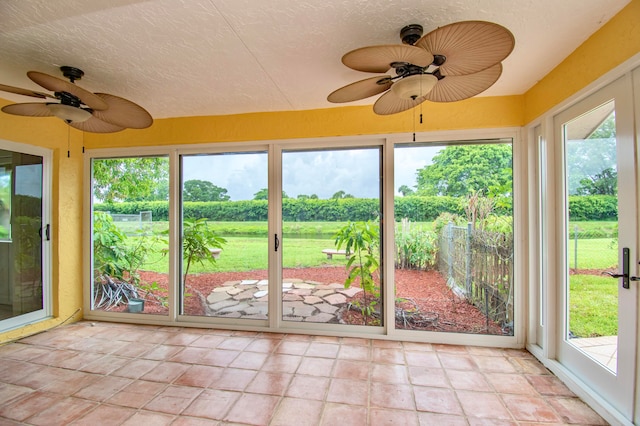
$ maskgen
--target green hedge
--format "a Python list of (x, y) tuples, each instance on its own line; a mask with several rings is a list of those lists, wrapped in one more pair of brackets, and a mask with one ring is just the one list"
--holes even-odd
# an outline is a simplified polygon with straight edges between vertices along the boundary
[[(305, 222), (320, 221), (363, 221), (376, 219), (380, 215), (379, 199), (299, 199), (285, 198), (282, 203), (284, 220)], [(209, 202), (184, 202), (184, 217), (191, 218), (206, 218), (213, 221), (267, 221), (268, 204), (266, 200), (250, 200), (244, 201)], [(460, 199), (453, 197), (428, 197), (411, 196), (395, 198), (395, 219), (407, 218), (415, 222), (433, 221), (443, 212), (465, 214)], [(569, 201), (572, 220), (611, 220), (617, 216), (617, 204), (615, 196), (570, 196)], [(137, 214), (142, 211), (151, 211), (154, 221), (168, 221), (168, 203), (160, 201), (152, 202), (128, 202), (113, 204), (94, 204), (94, 210), (123, 214)], [(509, 214), (508, 209), (498, 209), (495, 214)]]
[(415, 222), (429, 222), (435, 220), (441, 213), (446, 212), (463, 215), (464, 211), (463, 206), (459, 199), (455, 197), (441, 196), (410, 196), (406, 197), (399, 197), (395, 199), (394, 204), (396, 221), (400, 221), (403, 217)]
[(589, 196), (569, 196), (569, 216), (570, 220), (578, 221), (597, 220), (616, 220), (617, 216), (617, 197), (609, 195), (593, 195)]

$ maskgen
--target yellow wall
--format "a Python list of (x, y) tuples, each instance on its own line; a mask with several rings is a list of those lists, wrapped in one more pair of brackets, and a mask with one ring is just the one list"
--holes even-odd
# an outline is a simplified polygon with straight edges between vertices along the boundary
[(546, 111), (577, 92), (609, 71), (640, 52), (640, 0), (632, 0), (628, 5), (589, 38), (551, 72), (526, 93), (524, 97), (525, 109), (524, 123), (528, 123), (541, 115)]
[(191, 143), (250, 141), (282, 139), (413, 132), (415, 119), (417, 132), (439, 130), (508, 127), (523, 125), (523, 107), (522, 96), (480, 97), (454, 103), (423, 103), (423, 125), (419, 124), (419, 108), (390, 116), (379, 116), (374, 114), (371, 106), (353, 106), (303, 111), (269, 112), (219, 116), (177, 118), (156, 120), (151, 128), (144, 130), (129, 130), (113, 134), (87, 134), (84, 145), (88, 148), (165, 145)]
[[(156, 120), (151, 128), (143, 130), (129, 130), (113, 134), (89, 134), (83, 135), (72, 128), (70, 132), (72, 151), (71, 158), (67, 158), (67, 126), (55, 118), (24, 118), (0, 114), (0, 138), (53, 149), (53, 278), (55, 318), (20, 330), (0, 334), (0, 342), (46, 329), (68, 319), (75, 320), (82, 314), (75, 312), (82, 307), (82, 231), (82, 144), (89, 148), (140, 146), (341, 136), (371, 134), (409, 133), (414, 131), (415, 110), (386, 117), (376, 116), (369, 106), (348, 106), (339, 108), (289, 112), (274, 112), (205, 117), (193, 117)], [(608, 71), (640, 51), (640, 0), (632, 0), (630, 4), (592, 36), (553, 71), (524, 95), (503, 97), (481, 97), (450, 104), (423, 103), (424, 125), (416, 124), (415, 131), (422, 132), (440, 130), (511, 127), (524, 125), (578, 91)], [(0, 106), (9, 103), (0, 100)]]
[[(0, 113), (0, 139), (52, 149), (53, 155), (52, 208), (51, 216), (52, 242), (52, 259), (53, 319), (8, 332), (0, 334), (0, 343), (52, 327), (66, 320), (72, 321), (82, 318), (82, 312), (76, 312), (82, 305), (82, 284), (81, 280), (82, 262), (81, 220), (82, 210), (82, 173), (81, 132), (71, 129), (60, 120), (53, 118), (38, 119), (18, 117)], [(69, 134), (71, 156), (67, 159), (67, 140)], [(11, 102), (0, 101), (0, 107)]]

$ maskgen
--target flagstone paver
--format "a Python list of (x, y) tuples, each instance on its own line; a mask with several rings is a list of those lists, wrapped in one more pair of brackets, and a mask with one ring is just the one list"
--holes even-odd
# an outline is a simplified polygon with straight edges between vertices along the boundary
[[(282, 293), (283, 319), (289, 321), (300, 321), (326, 323), (338, 323), (340, 311), (349, 303), (350, 299), (363, 290), (356, 287), (345, 288), (343, 284), (335, 283), (326, 284), (314, 281), (307, 281), (300, 279), (288, 279), (282, 285)], [(207, 297), (209, 308), (215, 316), (239, 318), (267, 319), (268, 307), (268, 280), (247, 280), (225, 282), (222, 286), (215, 288)]]

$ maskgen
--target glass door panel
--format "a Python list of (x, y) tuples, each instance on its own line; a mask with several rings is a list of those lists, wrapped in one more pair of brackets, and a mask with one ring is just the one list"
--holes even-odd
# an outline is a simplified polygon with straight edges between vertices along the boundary
[(567, 314), (567, 341), (575, 347), (615, 374), (617, 370), (618, 328), (618, 287), (616, 282), (605, 274), (618, 271), (618, 185), (615, 114), (615, 101), (610, 101), (564, 124), (567, 184), (568, 225), (567, 242), (567, 272), (569, 279), (566, 298)]
[(558, 277), (561, 284), (558, 289), (558, 360), (629, 419), (632, 413), (637, 333), (637, 283), (633, 282), (626, 288), (622, 275), (625, 271), (623, 259), (627, 258), (627, 276), (636, 274), (637, 258), (637, 195), (632, 106), (628, 81), (623, 78), (598, 91), (555, 117), (555, 129), (561, 143), (560, 147), (563, 160), (564, 184), (560, 193), (563, 209), (563, 219), (558, 229), (564, 230), (561, 241), (564, 252)]
[(49, 228), (43, 225), (43, 158), (39, 156), (5, 150), (0, 150), (0, 320), (7, 320), (44, 309), (42, 261), (43, 239), (49, 239)]
[(285, 150), (282, 154), (282, 321), (378, 326), (382, 325), (381, 243), (380, 221), (381, 205), (381, 149), (377, 148), (364, 148), (311, 150)]
[(92, 260), (91, 309), (96, 311), (156, 315), (169, 315), (169, 263), (168, 254), (169, 204), (169, 158), (159, 157), (133, 157), (93, 159), (91, 164), (92, 202)]
[(267, 152), (239, 152), (217, 154), (185, 155), (181, 156), (181, 207), (182, 217), (181, 240), (182, 263), (181, 270), (181, 315), (260, 320), (266, 320), (268, 316), (268, 169)]
[(400, 329), (498, 335), (513, 335), (514, 307), (513, 264), (513, 220), (512, 147), (511, 140), (446, 143), (412, 144), (397, 144), (394, 149), (395, 217), (395, 267), (394, 271), (396, 328)]

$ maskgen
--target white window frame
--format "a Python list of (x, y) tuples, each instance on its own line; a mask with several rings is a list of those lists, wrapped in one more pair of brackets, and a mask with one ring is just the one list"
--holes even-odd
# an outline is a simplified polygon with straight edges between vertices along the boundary
[[(281, 321), (279, 317), (278, 293), (271, 298), (269, 320), (264, 322), (251, 322), (211, 317), (186, 317), (179, 315), (177, 291), (179, 279), (176, 251), (179, 243), (179, 189), (179, 155), (269, 150), (269, 235), (281, 234), (278, 206), (280, 190), (281, 150), (380, 146), (382, 158), (382, 188), (384, 224), (381, 230), (386, 259), (393, 259), (394, 230), (393, 225), (393, 203), (394, 191), (393, 150), (396, 143), (408, 142), (413, 137), (412, 133), (385, 135), (380, 134), (356, 136), (239, 142), (211, 143), (149, 147), (87, 150), (85, 154), (84, 177), (86, 184), (84, 195), (86, 212), (91, 212), (91, 162), (93, 158), (111, 158), (137, 156), (168, 155), (170, 159), (170, 228), (170, 290), (170, 311), (168, 316), (138, 315), (94, 311), (90, 311), (91, 250), (85, 250), (84, 305), (86, 319), (192, 327), (206, 327), (252, 331), (287, 332), (350, 337), (362, 337), (409, 341), (516, 348), (524, 348), (526, 331), (525, 281), (527, 277), (525, 261), (527, 250), (524, 235), (526, 228), (526, 178), (519, 177), (526, 171), (526, 148), (522, 146), (521, 127), (416, 133), (416, 140), (423, 142), (437, 142), (459, 140), (509, 139), (513, 141), (514, 211), (514, 254), (515, 258), (514, 279), (515, 296), (514, 301), (515, 325), (514, 336), (496, 336), (434, 332), (417, 332), (395, 329), (393, 299), (394, 285), (387, 284), (382, 292), (385, 302), (383, 327), (338, 326), (333, 328), (322, 324), (312, 324)], [(277, 279), (281, 264), (280, 254), (270, 249), (269, 257), (271, 272), (270, 279)], [(85, 212), (84, 230), (86, 248), (91, 246), (91, 219)], [(385, 262), (383, 272), (388, 282), (393, 275), (393, 262)]]

